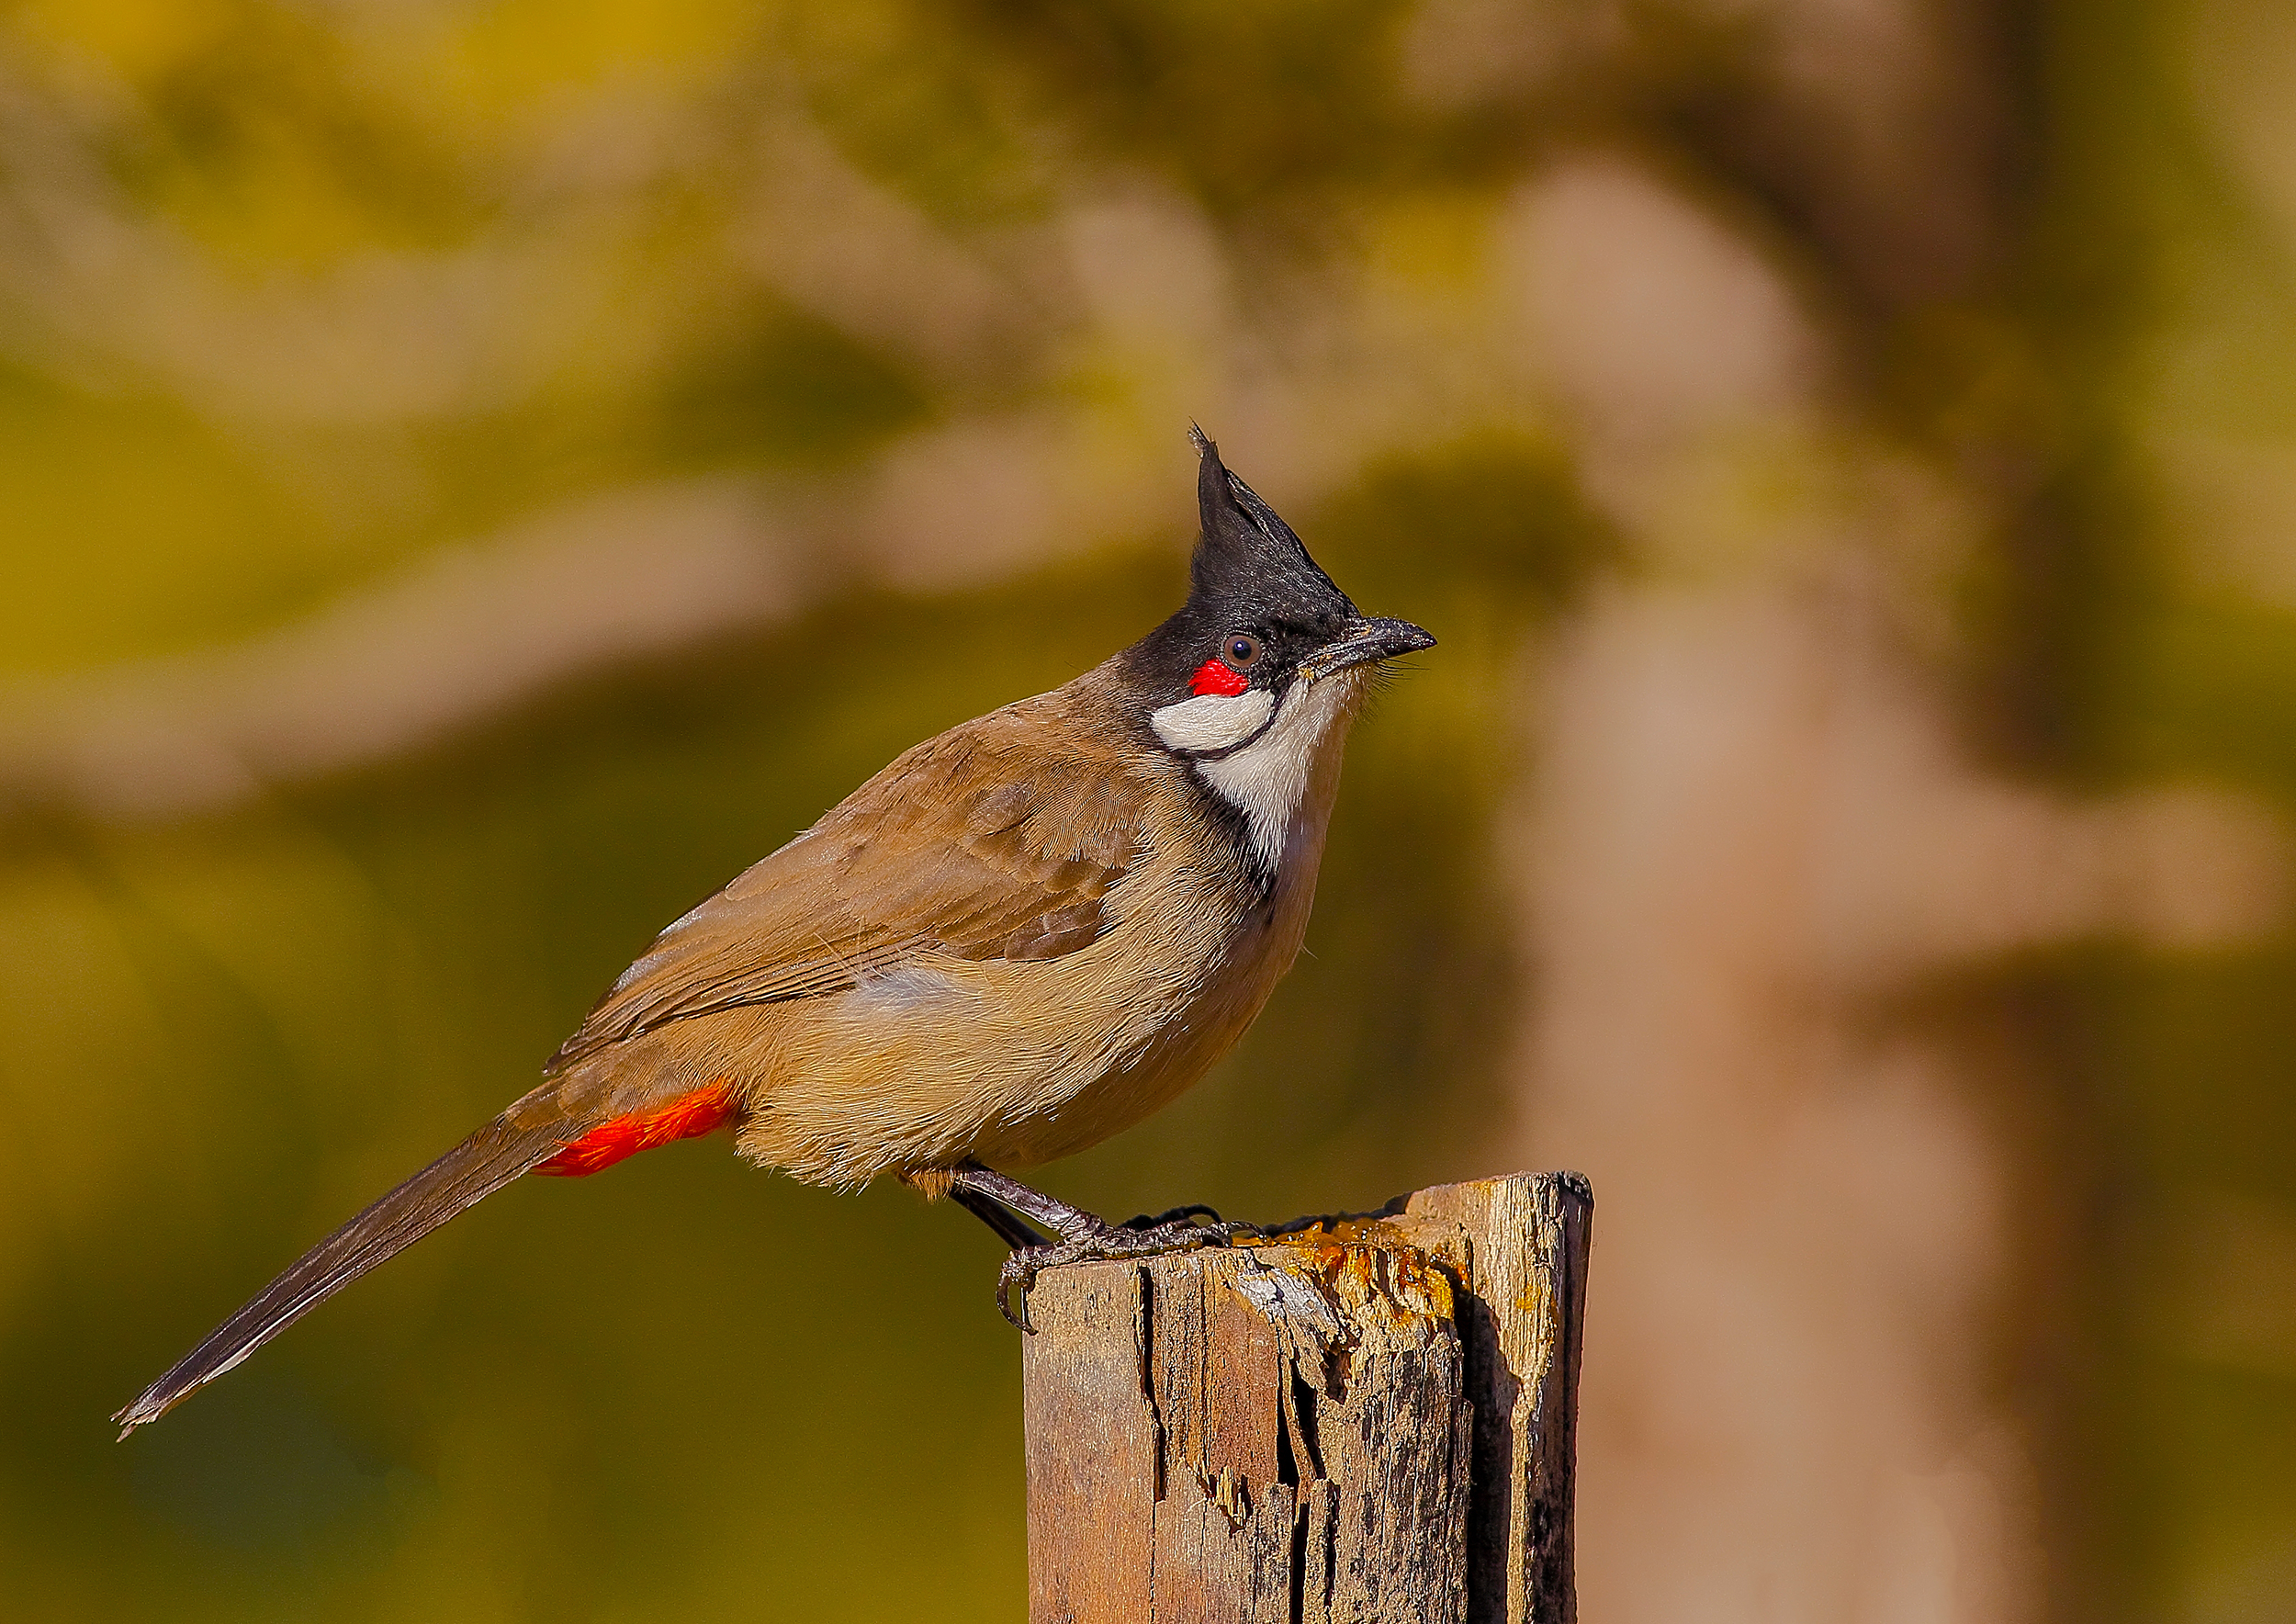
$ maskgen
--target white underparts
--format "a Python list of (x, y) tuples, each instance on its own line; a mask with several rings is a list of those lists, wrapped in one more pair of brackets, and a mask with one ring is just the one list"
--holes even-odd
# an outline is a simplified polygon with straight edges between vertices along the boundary
[[(1273, 870), (1283, 853), (1293, 819), (1307, 792), (1319, 755), (1336, 721), (1346, 712), (1356, 686), (1353, 672), (1320, 681), (1294, 680), (1266, 733), (1231, 755), (1197, 762), (1197, 770), (1212, 788), (1244, 815), (1256, 853)], [(1170, 711), (1157, 713), (1159, 733), (1163, 732), (1161, 719)]]
[(1271, 694), (1262, 690), (1250, 689), (1238, 695), (1204, 694), (1154, 711), (1149, 720), (1164, 743), (1176, 750), (1201, 752), (1227, 750), (1249, 738), (1266, 724), (1274, 705)]

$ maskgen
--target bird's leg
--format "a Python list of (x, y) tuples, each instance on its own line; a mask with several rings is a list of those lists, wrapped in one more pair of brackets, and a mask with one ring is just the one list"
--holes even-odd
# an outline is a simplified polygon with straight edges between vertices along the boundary
[[(1007, 1232), (982, 1209), (991, 1203), (1051, 1229), (1060, 1237), (1056, 1242), (1016, 1246), (1001, 1269), (997, 1295), (1000, 1313), (1019, 1330), (1033, 1331), (1026, 1312), (1027, 1294), (1041, 1269), (1069, 1262), (1146, 1257), (1189, 1249), (1215, 1241), (1225, 1244), (1243, 1233), (1259, 1233), (1254, 1224), (1221, 1222), (1215, 1212), (1200, 1205), (1176, 1208), (1154, 1219), (1143, 1217), (1118, 1226), (969, 1159), (951, 1171), (951, 1195), (1003, 1234)], [(1193, 1222), (1199, 1214), (1211, 1217), (1210, 1224)]]
[(958, 1186), (954, 1168), (922, 1167), (902, 1169), (898, 1176), (930, 1201), (950, 1198), (985, 1224), (1008, 1248), (1023, 1249), (1048, 1245), (1046, 1237), (988, 1195), (977, 1190)]
[[(1069, 1242), (1100, 1234), (1110, 1227), (1096, 1215), (1064, 1202), (969, 1158), (950, 1170), (951, 1195), (959, 1201), (972, 1195), (1034, 1222)], [(969, 1211), (980, 1211), (970, 1201), (965, 1202)]]
[(1012, 1250), (1024, 1250), (1049, 1245), (1046, 1236), (999, 1204), (994, 1198), (959, 1184), (951, 1187), (950, 1198), (980, 1219)]

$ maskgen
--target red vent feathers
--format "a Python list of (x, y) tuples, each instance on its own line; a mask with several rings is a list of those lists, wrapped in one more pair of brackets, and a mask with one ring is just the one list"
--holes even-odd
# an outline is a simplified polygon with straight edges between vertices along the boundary
[(739, 1113), (732, 1088), (722, 1085), (685, 1094), (654, 1111), (614, 1118), (589, 1131), (530, 1169), (539, 1175), (580, 1177), (598, 1172), (640, 1151), (714, 1132)]
[(1191, 684), (1192, 692), (1197, 695), (1235, 696), (1244, 694), (1249, 686), (1248, 679), (1227, 665), (1222, 660), (1216, 657), (1206, 661), (1194, 674)]

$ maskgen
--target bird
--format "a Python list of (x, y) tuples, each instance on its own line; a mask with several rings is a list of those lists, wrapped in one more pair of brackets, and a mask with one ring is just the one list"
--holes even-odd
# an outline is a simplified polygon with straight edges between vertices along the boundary
[(1225, 1241), (1254, 1230), (1197, 1205), (1118, 1225), (1041, 1192), (1010, 1174), (1081, 1151), (1141, 1121), (1199, 1080), (1248, 1029), (1302, 947), (1347, 737), (1379, 670), (1435, 640), (1410, 622), (1365, 615), (1195, 426), (1199, 518), (1185, 603), (1138, 641), (1060, 687), (1003, 706), (909, 749), (796, 837), (663, 930), (544, 1066), (541, 1083), (449, 1151), (325, 1236), (117, 1415), (122, 1440), (239, 1363), (332, 1293), (522, 1175), (588, 1176), (640, 1151), (728, 1129), (742, 1158), (810, 1184), (850, 1190), (887, 1175), (974, 1212), (1010, 1247), (996, 1286), (999, 1308), (1026, 1332), (1028, 1289), (1040, 1269), (1074, 1259), (1144, 1256)]

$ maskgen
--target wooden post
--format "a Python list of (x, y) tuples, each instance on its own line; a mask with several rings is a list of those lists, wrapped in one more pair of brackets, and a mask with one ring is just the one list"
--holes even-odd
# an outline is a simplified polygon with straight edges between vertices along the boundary
[(1266, 1244), (1047, 1270), (1033, 1288), (1024, 1364), (1031, 1624), (1576, 1624), (1570, 1558), (1573, 1429), (1593, 1194), (1579, 1174), (1530, 1175), (1424, 1190), (1373, 1215), (1305, 1221)]

